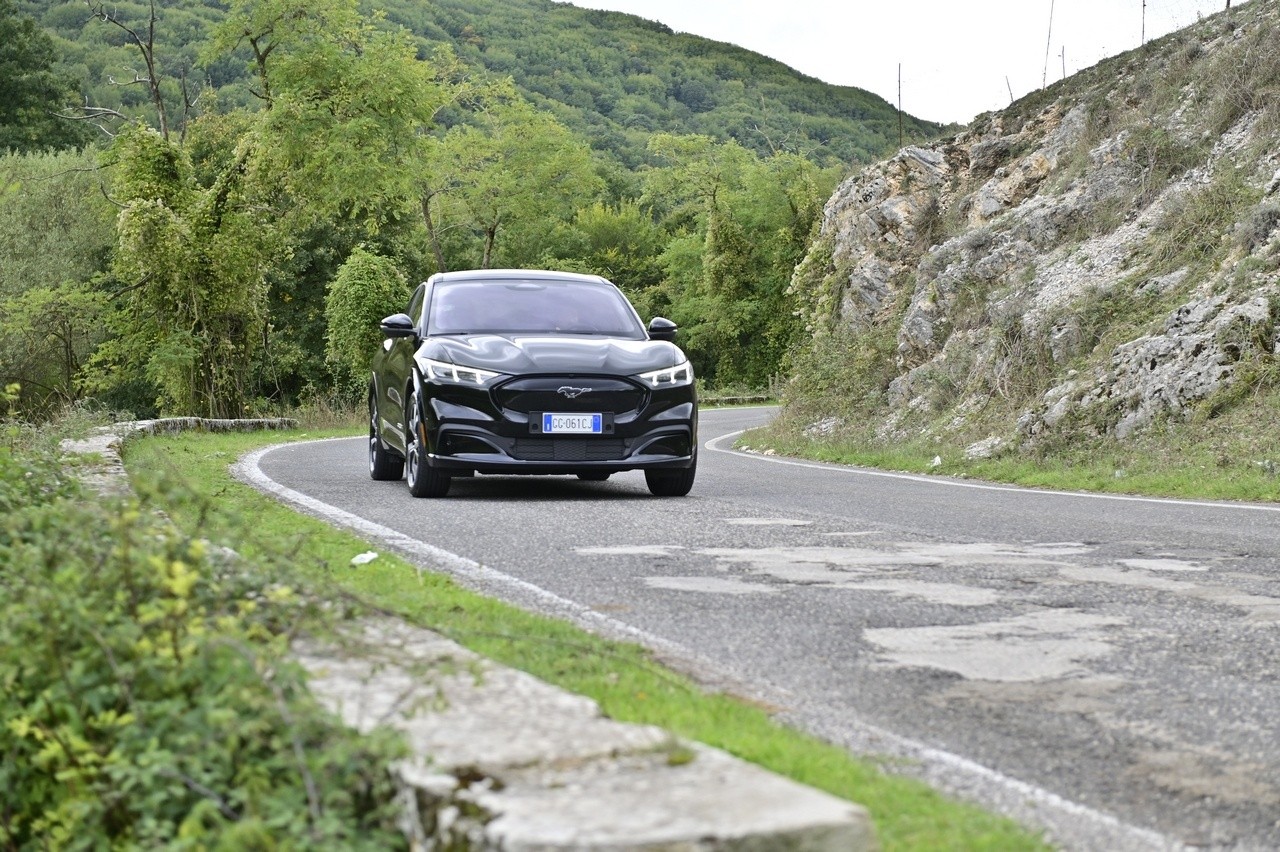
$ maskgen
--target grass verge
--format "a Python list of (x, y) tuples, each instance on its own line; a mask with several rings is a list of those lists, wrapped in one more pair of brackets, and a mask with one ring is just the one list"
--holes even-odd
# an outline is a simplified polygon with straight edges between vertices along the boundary
[(866, 806), (873, 817), (882, 846), (887, 850), (1027, 850), (1048, 848), (1039, 838), (1011, 821), (944, 797), (921, 782), (886, 773), (873, 762), (855, 759), (844, 750), (776, 723), (764, 708), (728, 695), (705, 693), (696, 683), (655, 663), (641, 646), (604, 640), (567, 623), (530, 613), (466, 590), (442, 574), (422, 570), (387, 554), (362, 567), (352, 568), (351, 557), (370, 549), (370, 542), (289, 509), (230, 477), (229, 465), (248, 451), (273, 443), (355, 433), (332, 431), (268, 434), (189, 434), (135, 440), (126, 447), (126, 466), (142, 501), (164, 509), (183, 531), (235, 548), (248, 558), (286, 556), (317, 590), (337, 589), (442, 634), (483, 655), (598, 702), (606, 714), (618, 720), (659, 725), (678, 734), (724, 750), (786, 776)]
[(1280, 383), (1272, 379), (1261, 387), (1240, 391), (1248, 396), (1220, 410), (1210, 403), (1187, 421), (1164, 421), (1123, 441), (1112, 436), (1067, 435), (1029, 447), (1019, 447), (1015, 438), (1008, 441), (990, 458), (966, 458), (966, 446), (976, 435), (961, 437), (932, 433), (910, 440), (885, 441), (872, 433), (878, 418), (849, 415), (844, 422), (874, 424), (826, 436), (806, 435), (806, 418), (784, 414), (768, 426), (748, 432), (738, 440), (739, 447), (817, 460), (897, 471), (943, 475), (1050, 489), (1178, 498), (1280, 503), (1280, 450), (1275, 423), (1280, 422)]

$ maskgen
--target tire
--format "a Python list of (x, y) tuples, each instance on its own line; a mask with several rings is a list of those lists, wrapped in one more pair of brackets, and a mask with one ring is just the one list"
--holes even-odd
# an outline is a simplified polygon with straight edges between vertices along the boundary
[(409, 492), (414, 497), (442, 498), (448, 495), (451, 483), (451, 477), (433, 469), (428, 465), (425, 458), (426, 452), (423, 443), (421, 411), (418, 395), (416, 391), (410, 395), (406, 440), (406, 452), (405, 471)]
[(394, 455), (386, 449), (381, 440), (376, 405), (375, 391), (371, 387), (369, 399), (369, 442), (368, 449), (370, 477), (376, 481), (396, 481), (402, 478), (404, 470), (404, 460)]
[(696, 460), (688, 469), (669, 470), (657, 469), (645, 471), (646, 484), (653, 495), (660, 497), (683, 497), (689, 493), (693, 485), (696, 474)]
[(589, 473), (580, 473), (576, 475), (579, 480), (590, 482), (602, 482), (608, 480), (611, 474), (607, 472), (591, 472)]

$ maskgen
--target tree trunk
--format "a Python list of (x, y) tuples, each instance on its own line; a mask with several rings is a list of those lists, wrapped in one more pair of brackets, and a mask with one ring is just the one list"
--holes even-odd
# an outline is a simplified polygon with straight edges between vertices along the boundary
[(428, 192), (421, 197), (421, 210), (429, 236), (437, 267), (437, 272), (447, 272), (448, 270), (442, 250), (438, 233), (431, 214), (430, 203), (435, 193)]

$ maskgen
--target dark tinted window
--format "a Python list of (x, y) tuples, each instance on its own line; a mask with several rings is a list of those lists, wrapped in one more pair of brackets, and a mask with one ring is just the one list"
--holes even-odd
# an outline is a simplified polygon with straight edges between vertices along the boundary
[(407, 315), (411, 317), (415, 323), (420, 322), (420, 314), (423, 304), (426, 289), (425, 285), (419, 285), (412, 296), (406, 311)]
[(427, 334), (492, 333), (556, 333), (612, 336), (645, 340), (646, 334), (626, 299), (617, 288), (607, 284), (560, 280), (441, 281), (434, 286)]

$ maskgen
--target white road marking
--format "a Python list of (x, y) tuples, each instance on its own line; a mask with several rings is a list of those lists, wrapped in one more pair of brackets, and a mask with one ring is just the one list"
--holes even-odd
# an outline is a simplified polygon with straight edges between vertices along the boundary
[[(972, 795), (980, 787), (987, 802), (1000, 802), (1005, 813), (1066, 836), (1076, 836), (1096, 848), (1168, 850), (1177, 846), (1159, 833), (1126, 823), (1115, 817), (1004, 774), (962, 756), (932, 747), (845, 715), (830, 738), (842, 741), (855, 753), (889, 755), (921, 765), (925, 779), (945, 789), (966, 791)], [(709, 679), (719, 671), (716, 666), (682, 646), (609, 617), (522, 580), (329, 505), (273, 481), (260, 470), (260, 461), (267, 453), (292, 445), (286, 443), (261, 448), (242, 457), (231, 469), (235, 478), (336, 526), (345, 527), (406, 555), (420, 570), (441, 570), (476, 589), (506, 588), (515, 599), (540, 601), (539, 610), (566, 618), (582, 627), (641, 643), (689, 671), (699, 672)], [(708, 448), (717, 441), (741, 435), (739, 431), (707, 443)], [(353, 439), (345, 438), (317, 440), (319, 444)]]
[(1241, 511), (1280, 513), (1280, 505), (1216, 502), (1068, 491), (1059, 491), (949, 479), (943, 477), (901, 473), (835, 464), (811, 462), (777, 456), (768, 456), (757, 453), (749, 453), (721, 446), (744, 434), (748, 430), (738, 430), (707, 441), (703, 446), (707, 451), (718, 452), (767, 463), (778, 464), (838, 474), (897, 479), (944, 487), (1007, 492), (1032, 493), (1057, 497), (1068, 497), (1127, 502), (1134, 502)]
[(811, 524), (811, 521), (785, 518), (748, 518), (728, 518), (724, 519), (726, 523), (731, 525), (754, 526), (807, 526)]

